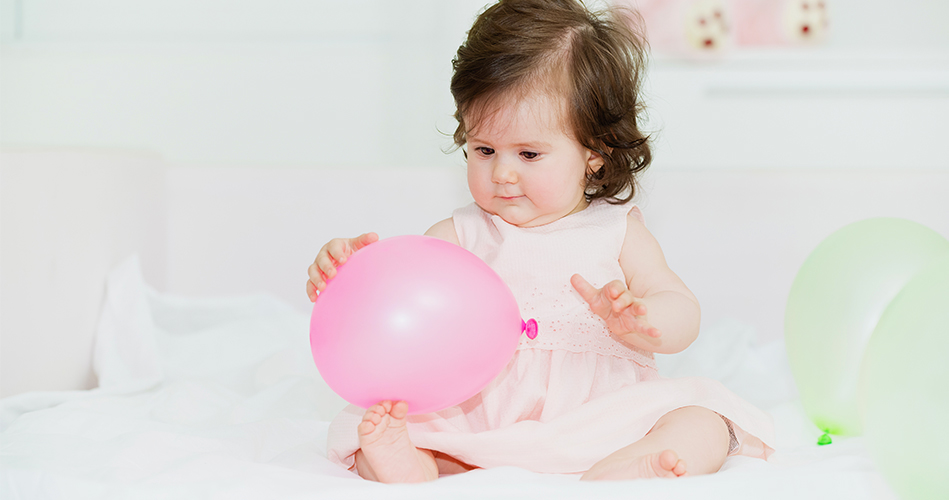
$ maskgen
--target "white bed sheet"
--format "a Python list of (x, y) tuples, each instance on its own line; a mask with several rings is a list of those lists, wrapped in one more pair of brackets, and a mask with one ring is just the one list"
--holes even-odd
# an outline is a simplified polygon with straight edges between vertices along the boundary
[(467, 498), (657, 498), (668, 499), (817, 498), (896, 499), (875, 468), (860, 438), (836, 439), (833, 445), (817, 447), (818, 430), (806, 420), (798, 402), (781, 344), (753, 345), (755, 331), (735, 321), (705, 331), (686, 352), (658, 360), (665, 376), (703, 375), (715, 378), (774, 416), (777, 427), (777, 451), (768, 462), (742, 457), (731, 457), (718, 474), (673, 480), (652, 480), (585, 483), (570, 475), (544, 475), (513, 467), (476, 471), (420, 485), (382, 485), (364, 481), (326, 461), (325, 444), (328, 422), (345, 403), (323, 383), (309, 353), (307, 316), (268, 296), (196, 299), (159, 294), (144, 284), (137, 259), (131, 258), (112, 272), (97, 335), (94, 363), (101, 387), (90, 391), (24, 394), (0, 400), (0, 499), (165, 498), (313, 498), (344, 499), (384, 497), (388, 499)]

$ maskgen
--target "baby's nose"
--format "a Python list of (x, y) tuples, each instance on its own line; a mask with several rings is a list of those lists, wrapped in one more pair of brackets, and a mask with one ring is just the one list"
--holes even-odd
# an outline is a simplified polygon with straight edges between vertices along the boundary
[(510, 183), (515, 183), (517, 180), (517, 174), (515, 169), (509, 162), (501, 160), (496, 163), (493, 170), (492, 181), (499, 184)]

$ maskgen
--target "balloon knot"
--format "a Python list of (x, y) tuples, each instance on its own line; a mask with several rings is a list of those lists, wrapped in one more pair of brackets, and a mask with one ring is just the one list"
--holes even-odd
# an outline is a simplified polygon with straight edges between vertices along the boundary
[(535, 319), (530, 319), (525, 322), (522, 319), (522, 333), (526, 334), (528, 338), (532, 340), (535, 339), (538, 333), (538, 327), (537, 323)]
[(820, 446), (831, 444), (832, 442), (829, 432), (825, 432), (819, 439), (817, 443)]

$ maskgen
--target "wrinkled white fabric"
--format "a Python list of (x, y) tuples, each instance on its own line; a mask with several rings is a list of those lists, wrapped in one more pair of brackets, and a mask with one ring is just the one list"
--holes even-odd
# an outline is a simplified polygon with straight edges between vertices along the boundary
[[(642, 498), (732, 500), (768, 498), (774, 500), (809, 498), (895, 499), (867, 453), (862, 438), (836, 438), (832, 446), (816, 446), (821, 431), (809, 422), (792, 390), (793, 382), (783, 357), (783, 343), (777, 342), (763, 349), (752, 348), (744, 326), (734, 323), (705, 331), (698, 342), (681, 355), (667, 356), (665, 376), (685, 374), (685, 364), (694, 373), (718, 378), (773, 414), (778, 425), (779, 451), (766, 462), (739, 456), (729, 458), (720, 473), (676, 481), (621, 481), (589, 484), (570, 476), (533, 473), (517, 467), (499, 467), (416, 485), (381, 485), (360, 479), (324, 458), (328, 421), (345, 406), (320, 379), (310, 355), (307, 339), (308, 315), (289, 310), (267, 297), (198, 299), (158, 294), (144, 286), (137, 268), (128, 265), (110, 277), (109, 294), (125, 294), (129, 304), (143, 298), (147, 308), (125, 307), (109, 310), (115, 325), (140, 325), (146, 330), (117, 329), (97, 340), (112, 343), (125, 336), (152, 335), (162, 369), (165, 381), (147, 390), (119, 394), (116, 389), (72, 392), (65, 400), (57, 393), (37, 392), (0, 400), (9, 424), (0, 435), (0, 499), (15, 500), (128, 498), (133, 499), (174, 498), (178, 500), (286, 498), (369, 499), (383, 494), (389, 500), (465, 498), (510, 499)], [(706, 371), (713, 365), (690, 362), (721, 354), (717, 371)], [(174, 347), (164, 341), (175, 336)], [(115, 379), (123, 388), (127, 380)]]

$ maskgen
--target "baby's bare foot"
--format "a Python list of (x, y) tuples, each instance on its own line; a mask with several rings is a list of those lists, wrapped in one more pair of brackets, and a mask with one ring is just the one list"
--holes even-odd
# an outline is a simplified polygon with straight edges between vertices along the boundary
[(432, 457), (414, 446), (409, 438), (406, 426), (407, 404), (401, 401), (394, 404), (389, 401), (384, 401), (368, 409), (357, 429), (361, 451), (370, 468), (373, 479), (386, 483), (420, 482), (437, 479), (438, 475), (437, 467)]
[(672, 449), (661, 452), (633, 458), (623, 457), (609, 457), (597, 463), (580, 478), (583, 480), (619, 480), (645, 478), (672, 478), (687, 475), (686, 465)]

